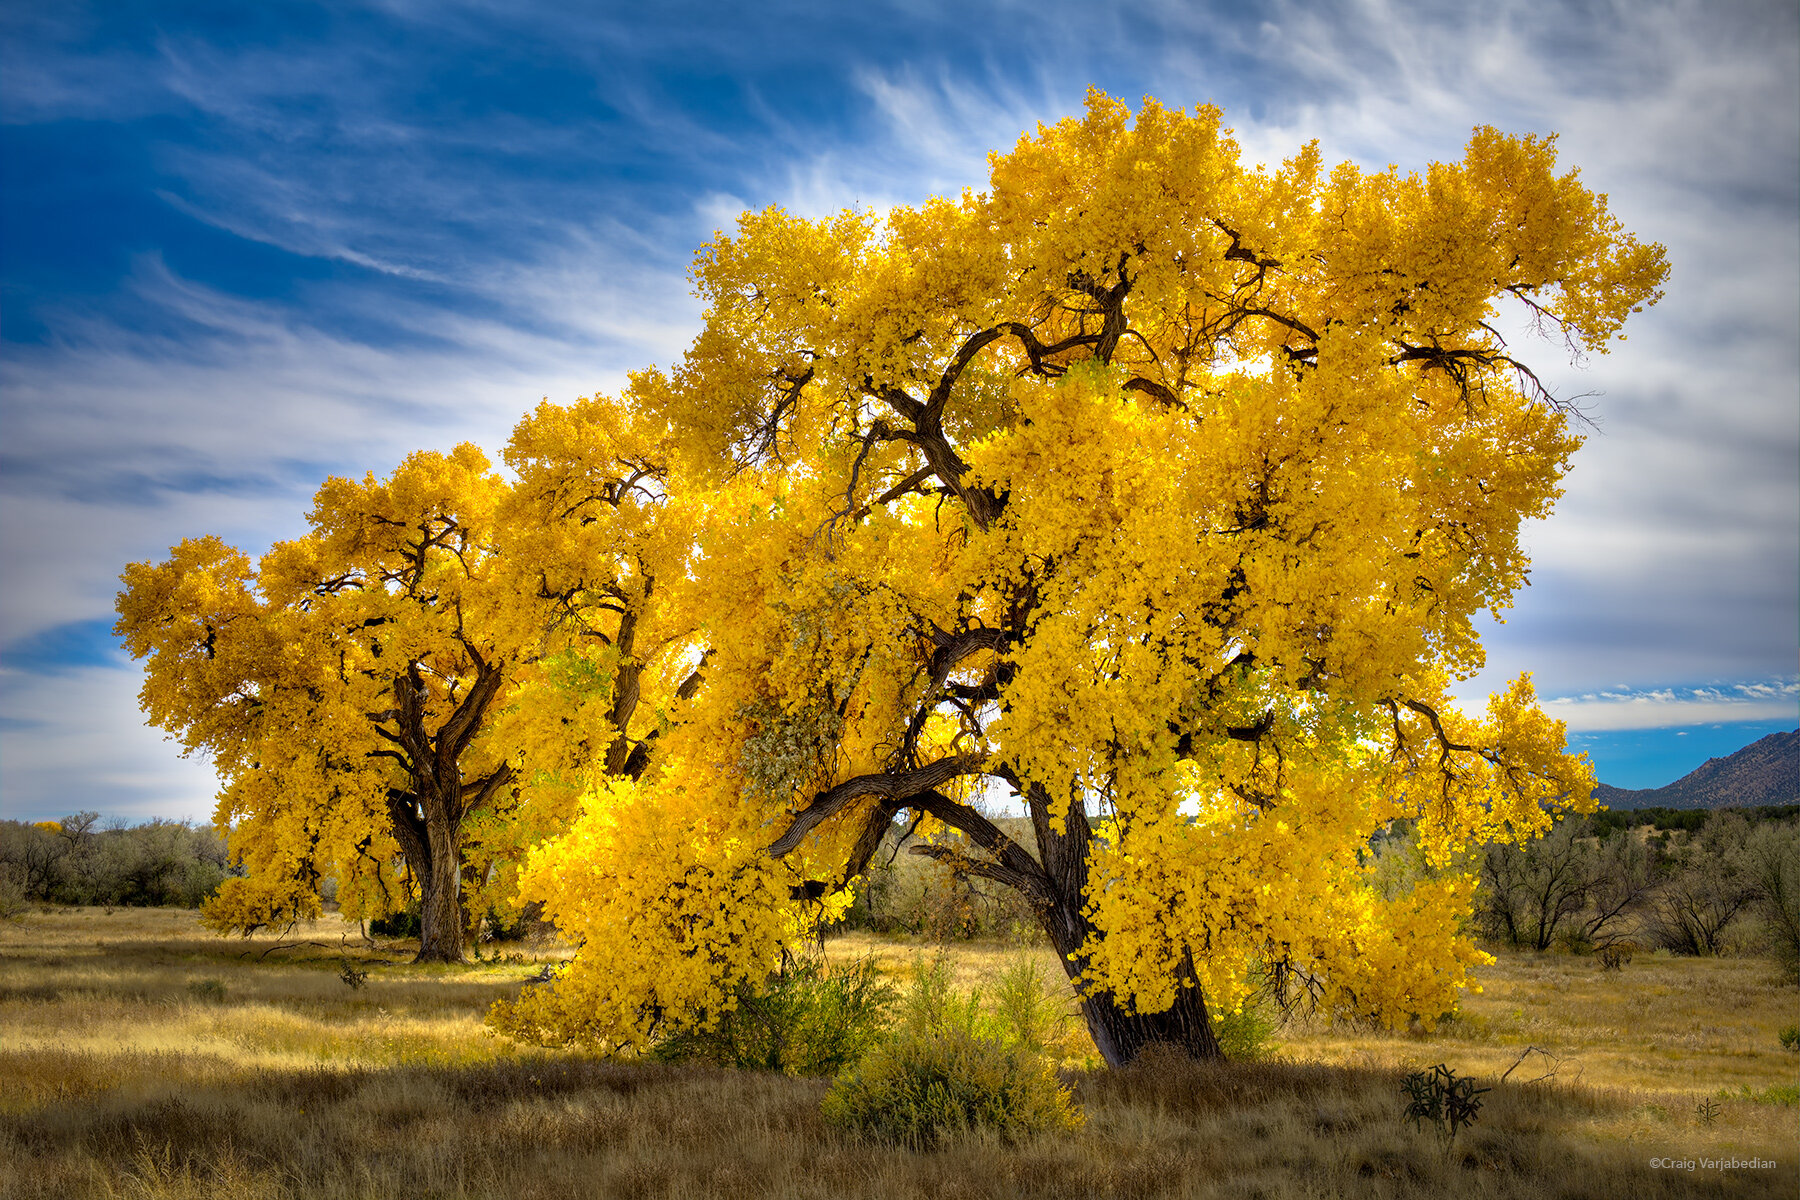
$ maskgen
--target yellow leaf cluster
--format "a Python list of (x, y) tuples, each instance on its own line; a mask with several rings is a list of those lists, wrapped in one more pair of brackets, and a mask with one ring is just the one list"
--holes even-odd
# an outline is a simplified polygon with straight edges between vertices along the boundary
[[(978, 833), (969, 807), (995, 786), (1021, 798), (1039, 823), (1040, 905), (1085, 995), (1153, 1014), (1189, 985), (1228, 1008), (1273, 976), (1303, 988), (1333, 1011), (1391, 1023), (1445, 1013), (1479, 956), (1461, 932), (1472, 897), (1471, 847), (1538, 834), (1558, 807), (1589, 807), (1593, 776), (1520, 679), (1477, 720), (1456, 712), (1445, 692), (1484, 664), (1475, 617), (1506, 609), (1528, 573), (1519, 524), (1549, 513), (1580, 437), (1495, 325), (1502, 307), (1519, 306), (1572, 346), (1603, 351), (1629, 314), (1660, 296), (1664, 252), (1625, 233), (1573, 171), (1557, 174), (1554, 139), (1475, 130), (1463, 159), (1412, 173), (1327, 169), (1315, 144), (1273, 169), (1245, 167), (1217, 109), (1129, 108), (1095, 92), (1086, 110), (991, 156), (989, 191), (812, 221), (775, 209), (749, 214), (701, 250), (693, 270), (707, 324), (676, 368), (638, 374), (618, 403), (662, 431), (688, 554), (658, 617), (705, 685), (673, 706), (655, 783), (589, 785), (573, 830), (535, 853), (522, 884), (585, 941), (564, 979), (501, 1010), (501, 1027), (542, 1039), (641, 1047), (661, 1015), (711, 1013), (730, 1001), (720, 983), (764, 970), (797, 918), (784, 881), (820, 879), (836, 897), (858, 871), (858, 840), (904, 809)], [(1431, 876), (1397, 898), (1372, 890), (1361, 850), (1397, 819), (1414, 824)], [(1017, 878), (992, 840), (967, 864)], [(542, 408), (535, 422), (579, 420)]]
[[(1162, 1012), (1190, 987), (1226, 1008), (1275, 978), (1359, 1019), (1430, 1022), (1449, 1008), (1479, 955), (1463, 936), (1473, 847), (1538, 834), (1556, 808), (1591, 805), (1592, 775), (1520, 679), (1478, 718), (1457, 712), (1447, 693), (1484, 664), (1476, 618), (1504, 611), (1528, 576), (1520, 523), (1549, 514), (1580, 437), (1496, 320), (1515, 307), (1569, 347), (1602, 352), (1665, 278), (1664, 252), (1627, 234), (1572, 171), (1557, 172), (1554, 139), (1475, 129), (1462, 160), (1411, 172), (1328, 168), (1315, 144), (1275, 167), (1247, 166), (1216, 108), (1126, 107), (1094, 92), (1083, 115), (1040, 128), (991, 160), (987, 191), (811, 221), (775, 208), (748, 214), (699, 251), (693, 274), (706, 325), (677, 365), (635, 373), (621, 395), (539, 406), (514, 431), (506, 486), (472, 449), (411, 459), (390, 481), (327, 482), (307, 538), (273, 548), (257, 567), (213, 538), (183, 544), (163, 566), (131, 568), (119, 628), (152, 666), (145, 711), (222, 765), (225, 815), (255, 823), (270, 868), (293, 875), (295, 846), (332, 845), (332, 869), (372, 896), (356, 855), (392, 860), (380, 813), (391, 785), (368, 714), (386, 705), (376, 651), (422, 665), (437, 719), (451, 720), (475, 659), (507, 663), (505, 692), (468, 746), (467, 775), (508, 767), (507, 801), (469, 815), (463, 853), (485, 898), (535, 900), (583, 949), (561, 978), (495, 1010), (500, 1029), (539, 1041), (639, 1050), (669, 1021), (710, 1021), (820, 913), (839, 911), (881, 832), (903, 813), (960, 836), (922, 849), (1025, 891), (1067, 960), (1090, 1011)], [(1411, 824), (1430, 871), (1412, 891), (1387, 897), (1371, 888), (1363, 851), (1397, 820)], [(1031, 812), (1035, 844), (1015, 845), (976, 811), (998, 791)], [(443, 533), (417, 570), (417, 529)], [(456, 510), (456, 534), (426, 516)]]

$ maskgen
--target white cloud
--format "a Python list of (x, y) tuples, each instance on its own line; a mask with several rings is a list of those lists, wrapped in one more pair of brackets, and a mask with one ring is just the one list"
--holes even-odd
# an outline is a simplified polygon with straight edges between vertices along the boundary
[(1777, 681), (1706, 688), (1602, 691), (1545, 700), (1542, 707), (1550, 716), (1566, 722), (1572, 732), (1654, 729), (1734, 722), (1800, 719), (1800, 681)]
[[(1675, 272), (1663, 305), (1637, 319), (1620, 351), (1573, 369), (1549, 346), (1533, 356), (1566, 394), (1595, 390), (1602, 429), (1581, 452), (1557, 516), (1527, 531), (1537, 583), (1489, 640), (1492, 669), (1467, 685), (1473, 696), (1530, 667), (1575, 729), (1636, 728), (1793, 715), (1794, 695), (1655, 690), (1670, 680), (1765, 677), (1792, 668), (1800, 555), (1800, 406), (1794, 405), (1800, 264), (1794, 180), (1800, 156), (1800, 47), (1790, 6), (1674, 4), (1276, 4), (1251, 23), (1181, 0), (1133, 11), (1002, 12), (1031, 44), (1023, 67), (853, 51), (844, 108), (866, 105), (875, 123), (829, 137), (750, 95), (766, 127), (752, 153), (634, 72), (612, 72), (634, 52), (623, 23), (557, 14), (535, 33), (577, 20), (603, 98), (620, 116), (601, 134), (584, 114), (534, 124), (500, 114), (429, 125), (396, 108), (379, 49), (293, 61), (282, 51), (222, 55), (192, 41), (165, 41), (148, 63), (107, 55), (64, 55), (56, 69), (4, 50), (7, 120), (121, 119), (194, 106), (244, 140), (158, 155), (171, 203), (240, 237), (385, 273), (387, 290), (321, 284), (295, 307), (219, 294), (146, 257), (130, 283), (135, 299), (188, 328), (179, 338), (134, 332), (97, 311), (53, 313), (56, 340), (0, 361), (8, 464), (0, 534), (9, 567), (0, 641), (108, 613), (118, 569), (192, 533), (217, 532), (252, 549), (293, 532), (324, 471), (386, 470), (410, 449), (472, 439), (495, 451), (531, 404), (616, 386), (627, 369), (675, 357), (699, 324), (683, 275), (691, 250), (745, 207), (777, 202), (811, 216), (984, 186), (986, 151), (1009, 148), (1021, 131), (1078, 111), (1088, 82), (1181, 105), (1218, 100), (1251, 161), (1278, 161), (1318, 136), (1328, 158), (1412, 167), (1458, 154), (1472, 124), (1562, 132), (1561, 153), (1641, 236), (1668, 244)], [(130, 698), (130, 671), (6, 679), (7, 711), (71, 721), (65, 734), (6, 735), (5, 804), (26, 794), (55, 816), (52, 747), (123, 780), (133, 769), (171, 798), (193, 783), (129, 705), (101, 701), (104, 687)], [(744, 169), (624, 210), (537, 194), (543, 183), (451, 170), (432, 147), (595, 164), (610, 138), (654, 163), (745, 162)], [(409, 8), (424, 24), (509, 20), (508, 9)], [(302, 131), (288, 101), (309, 96), (326, 116)], [(428, 277), (456, 299), (411, 298), (403, 283)], [(926, 5), (919, 21), (945, 21), (961, 9)], [(346, 331), (359, 320), (384, 326), (380, 339)], [(718, 62), (741, 63), (754, 48), (725, 47)]]
[(5, 763), (5, 791), (0, 800), (0, 816), (10, 819), (54, 819), (71, 812), (89, 809), (135, 821), (152, 817), (210, 821), (219, 781), (203, 760), (181, 758), (161, 732), (145, 726), (134, 699), (141, 681), (134, 670), (86, 666), (47, 677), (0, 669), (0, 757)]
[(409, 451), (475, 441), (496, 458), (517, 419), (545, 396), (561, 400), (621, 385), (626, 367), (676, 355), (690, 325), (680, 281), (618, 268), (606, 247), (586, 244), (553, 264), (496, 271), (484, 285), (509, 294), (523, 307), (562, 307), (561, 336), (419, 307), (394, 306), (384, 315), (432, 336), (434, 343), (378, 347), (296, 323), (286, 309), (218, 293), (178, 277), (154, 258), (141, 264), (136, 285), (143, 298), (192, 327), (181, 340), (127, 332), (98, 317), (69, 317), (54, 347), (16, 351), (0, 365), (0, 388), (8, 396), (7, 503), (0, 507), (0, 536), (10, 567), (0, 640), (10, 641), (56, 624), (106, 615), (118, 572), (127, 561), (160, 555), (178, 538), (210, 532), (235, 535), (252, 549), (297, 532), (311, 493), (328, 473), (386, 473)]

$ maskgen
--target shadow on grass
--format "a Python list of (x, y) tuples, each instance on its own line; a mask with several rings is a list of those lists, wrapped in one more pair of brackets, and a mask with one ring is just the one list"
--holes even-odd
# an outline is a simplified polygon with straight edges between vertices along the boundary
[(1723, 1133), (1643, 1114), (1644, 1097), (1570, 1087), (1496, 1086), (1477, 1125), (1449, 1145), (1401, 1121), (1399, 1075), (1393, 1071), (1287, 1063), (1205, 1065), (1159, 1055), (1124, 1071), (1069, 1077), (1089, 1120), (1078, 1134), (1011, 1144), (971, 1135), (924, 1154), (840, 1134), (818, 1115), (827, 1082), (680, 1064), (607, 1062), (567, 1055), (537, 1055), (476, 1065), (247, 1072), (227, 1081), (141, 1086), (0, 1118), (0, 1193), (24, 1199), (89, 1195), (343, 1197), (368, 1195), (702, 1197), (1252, 1197), (1320, 1196), (1628, 1197), (1794, 1195), (1796, 1174), (1791, 1156), (1775, 1170), (1655, 1169), (1651, 1158), (1716, 1158)]

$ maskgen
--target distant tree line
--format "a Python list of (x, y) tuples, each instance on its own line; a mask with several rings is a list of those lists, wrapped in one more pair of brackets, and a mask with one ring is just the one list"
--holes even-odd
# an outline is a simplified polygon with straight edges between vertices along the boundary
[[(1489, 939), (1519, 948), (1590, 953), (1615, 948), (1670, 951), (1678, 954), (1767, 953), (1780, 960), (1790, 978), (1800, 983), (1800, 805), (1756, 809), (1611, 811), (1562, 819), (1548, 834), (1521, 847), (1510, 842), (1489, 846), (1481, 854), (1481, 890), (1475, 913), (1478, 931)], [(1373, 847), (1378, 873), (1399, 877), (1421, 869), (1404, 836)]]
[(99, 813), (81, 812), (57, 821), (36, 822), (0, 821), (0, 911), (31, 902), (81, 905), (198, 907), (226, 878), (242, 872), (229, 865), (225, 840), (210, 826), (156, 819), (136, 826), (99, 828)]
[(1600, 811), (1586, 818), (1595, 835), (1606, 837), (1610, 832), (1642, 827), (1648, 825), (1659, 831), (1679, 830), (1689, 832), (1699, 831), (1716, 812), (1736, 813), (1751, 823), (1800, 821), (1800, 803), (1742, 808), (1709, 809), (1654, 807)]
[[(1478, 933), (1490, 941), (1524, 949), (1589, 953), (1663, 949), (1677, 954), (1766, 953), (1781, 960), (1790, 976), (1800, 982), (1800, 804), (1721, 810), (1654, 809), (1609, 811), (1564, 817), (1547, 835), (1521, 846), (1509, 843), (1487, 847), (1480, 861), (1481, 889), (1474, 916)], [(1011, 893), (972, 875), (932, 870), (911, 849), (919, 843), (899, 824), (888, 831), (839, 928), (918, 936), (939, 941), (991, 937), (1031, 939), (1033, 922)], [(1369, 846), (1368, 862), (1383, 892), (1400, 895), (1429, 873), (1406, 822), (1397, 822)], [(1010, 835), (1021, 819), (997, 818)]]

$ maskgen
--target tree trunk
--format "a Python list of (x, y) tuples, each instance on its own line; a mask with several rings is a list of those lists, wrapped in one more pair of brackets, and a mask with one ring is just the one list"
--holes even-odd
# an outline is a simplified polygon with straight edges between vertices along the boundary
[(460, 887), (461, 859), (455, 831), (440, 805), (422, 802), (419, 793), (390, 788), (387, 799), (392, 828), (414, 880), (420, 889), (421, 948), (415, 962), (462, 962), (463, 938)]
[[(1198, 1060), (1221, 1060), (1225, 1057), (1210, 1025), (1204, 997), (1199, 986), (1178, 986), (1174, 1004), (1165, 1012), (1142, 1014), (1131, 1012), (1112, 993), (1092, 988), (1078, 979), (1088, 960), (1079, 952), (1095, 929), (1085, 914), (1090, 844), (1093, 835), (1080, 799), (1073, 801), (1061, 832), (1054, 829), (1049, 819), (1049, 797), (1040, 786), (1033, 785), (1027, 797), (1046, 882), (1054, 901), (1039, 911), (1041, 922), (1077, 992), (1087, 1026), (1100, 1055), (1109, 1067), (1124, 1067), (1154, 1042), (1169, 1045)], [(1191, 978), (1194, 974), (1190, 958), (1181, 973)]]
[[(1159, 1013), (1134, 1013), (1113, 994), (1085, 983), (1079, 979), (1089, 962), (1082, 951), (1096, 930), (1086, 913), (1092, 831), (1081, 798), (1073, 797), (1060, 829), (1052, 822), (1050, 796), (1039, 783), (1023, 787), (1038, 849), (1036, 859), (979, 812), (936, 791), (931, 774), (954, 775), (955, 762), (942, 762), (910, 772), (859, 778), (820, 792), (769, 848), (777, 857), (796, 848), (806, 833), (847, 803), (845, 797), (877, 796), (884, 799), (870, 810), (840, 879), (862, 877), (896, 810), (904, 806), (929, 814), (962, 832), (991, 857), (976, 860), (947, 845), (914, 845), (910, 852), (954, 865), (956, 870), (1018, 889), (1036, 913), (1077, 992), (1088, 1028), (1104, 1061), (1111, 1067), (1125, 1067), (1152, 1043), (1168, 1044), (1199, 1060), (1221, 1060), (1224, 1054), (1211, 1028), (1205, 998), (1197, 984), (1178, 985), (1172, 1007)], [(817, 895), (836, 885), (811, 880), (793, 894)], [(1178, 980), (1196, 978), (1191, 954), (1177, 968)], [(1009, 774), (1002, 776), (1017, 789), (1020, 782)]]
[(429, 862), (421, 876), (421, 946), (415, 962), (463, 962), (464, 935), (461, 887), (461, 858), (457, 832), (446, 815), (440, 811), (428, 814), (427, 823)]
[(1160, 1013), (1136, 1014), (1120, 1004), (1113, 993), (1094, 989), (1077, 978), (1087, 963), (1079, 951), (1093, 926), (1080, 912), (1082, 897), (1062, 898), (1041, 920), (1076, 990), (1088, 1030), (1105, 1064), (1114, 1068), (1126, 1066), (1154, 1042), (1171, 1046), (1199, 1060), (1223, 1060), (1224, 1054), (1212, 1030), (1204, 998), (1199, 986), (1178, 987), (1173, 1007)]

